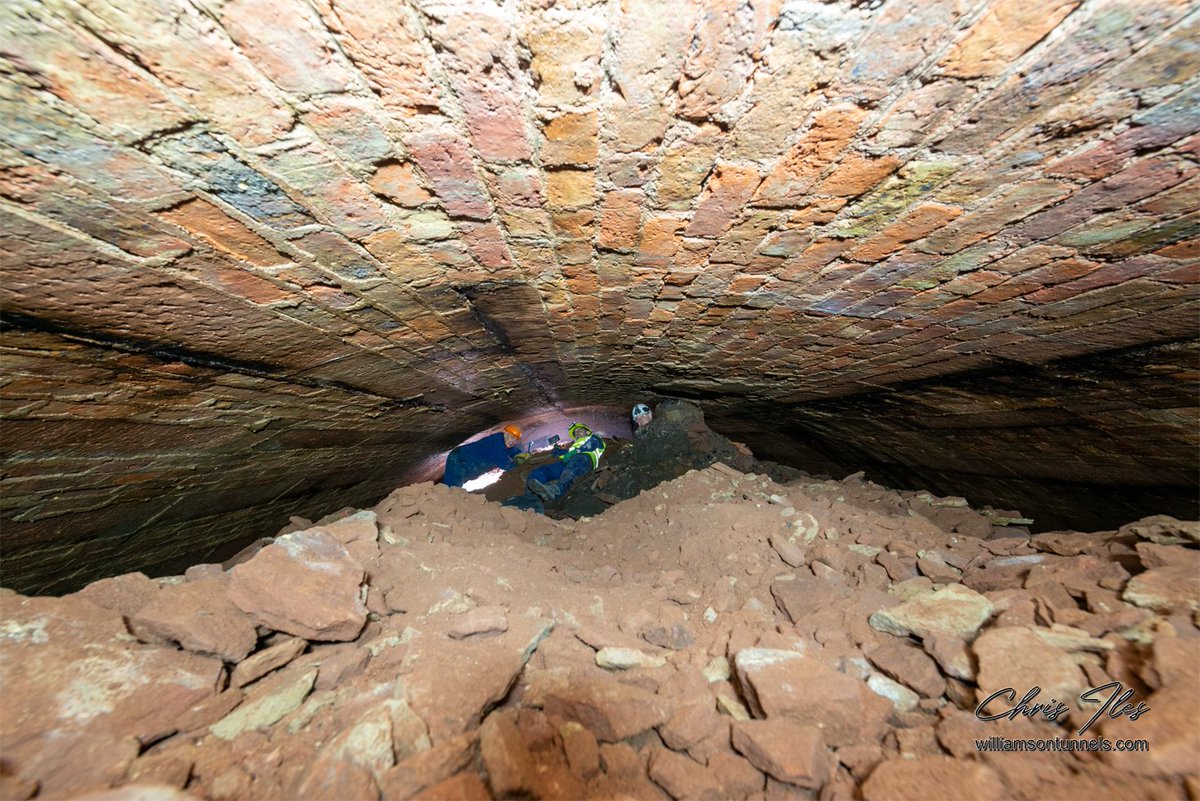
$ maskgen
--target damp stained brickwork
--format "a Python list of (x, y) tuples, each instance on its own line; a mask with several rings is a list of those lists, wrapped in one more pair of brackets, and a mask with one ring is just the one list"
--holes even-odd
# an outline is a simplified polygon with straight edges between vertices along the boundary
[[(1051, 518), (1103, 496), (1129, 498), (1108, 515), (1133, 517), (1195, 497), (1197, 264), (1200, 65), (1197, 9), (1185, 0), (932, 0), (928, 2), (612, 0), (457, 2), (355, 0), (13, 0), (0, 6), (0, 238), (3, 378), (3, 583), (24, 590), (65, 589), (104, 574), (217, 558), (299, 514), (319, 514), (435, 471), (439, 452), (490, 425), (567, 406), (690, 396), (703, 404), (713, 426), (816, 469), (860, 467), (989, 502), (1037, 501), (1039, 484), (1055, 487)], [(1139, 369), (1135, 353), (1166, 354), (1166, 370)]]

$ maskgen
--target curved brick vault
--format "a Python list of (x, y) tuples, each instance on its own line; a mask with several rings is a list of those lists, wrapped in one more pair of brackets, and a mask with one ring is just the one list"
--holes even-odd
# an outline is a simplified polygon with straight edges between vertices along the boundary
[(297, 515), (375, 501), (400, 481), (436, 474), (438, 453), (485, 427), (555, 409), (685, 396), (702, 402), (712, 426), (768, 456), (819, 472), (849, 472), (1021, 508), (1044, 526), (1106, 527), (1154, 511), (1196, 514), (1198, 27), (1195, 3), (1170, 0), (937, 0), (873, 2), (790, 0), (476, 0), (7, 0), (0, 9), (0, 164), (3, 168), (4, 584), (29, 591), (65, 589), (118, 570), (161, 572), (228, 554)]

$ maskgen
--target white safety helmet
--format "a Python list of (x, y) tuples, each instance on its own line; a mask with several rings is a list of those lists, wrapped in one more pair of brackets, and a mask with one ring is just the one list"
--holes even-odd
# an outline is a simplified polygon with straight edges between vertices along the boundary
[(631, 416), (635, 421), (639, 416), (651, 414), (651, 410), (649, 406), (643, 403), (639, 403), (633, 407)]

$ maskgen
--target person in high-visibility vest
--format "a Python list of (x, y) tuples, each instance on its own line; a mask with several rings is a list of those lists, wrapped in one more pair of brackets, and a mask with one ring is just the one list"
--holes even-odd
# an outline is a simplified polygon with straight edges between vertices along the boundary
[(447, 486), (458, 487), (494, 469), (511, 470), (521, 461), (518, 457), (523, 455), (523, 449), (520, 445), (522, 434), (521, 429), (514, 424), (509, 424), (500, 431), (475, 441), (457, 447), (448, 454), (444, 470), (443, 481)]
[[(526, 483), (528, 490), (544, 500), (553, 500), (565, 493), (578, 478), (596, 468), (606, 447), (604, 441), (587, 426), (580, 423), (573, 423), (569, 429), (570, 442), (556, 461), (534, 468), (528, 475)], [(555, 448), (565, 448), (561, 445)]]

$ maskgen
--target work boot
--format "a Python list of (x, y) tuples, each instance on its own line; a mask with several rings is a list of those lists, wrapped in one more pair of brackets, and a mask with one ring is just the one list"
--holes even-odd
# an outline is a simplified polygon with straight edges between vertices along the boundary
[(527, 483), (528, 489), (533, 493), (544, 500), (553, 500), (557, 495), (553, 482), (546, 484), (536, 479), (529, 479)]

